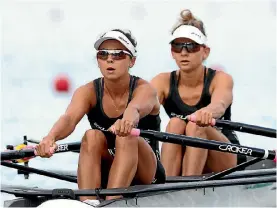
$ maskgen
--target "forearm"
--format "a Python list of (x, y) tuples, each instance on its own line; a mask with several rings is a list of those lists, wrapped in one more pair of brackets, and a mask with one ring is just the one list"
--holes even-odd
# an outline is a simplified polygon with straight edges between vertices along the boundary
[(55, 139), (55, 141), (61, 140), (67, 137), (68, 136), (74, 131), (75, 127), (75, 126), (71, 120), (67, 115), (64, 115), (59, 118), (59, 119), (54, 125), (50, 131), (48, 135)]
[(206, 108), (210, 110), (212, 112), (213, 118), (217, 119), (218, 118), (222, 117), (224, 114), (226, 110), (226, 104), (225, 106), (224, 102), (213, 102), (215, 103), (210, 103)]
[(134, 114), (139, 116), (139, 118), (142, 118), (146, 116), (151, 113), (151, 110), (152, 112), (154, 106), (151, 104), (143, 104), (141, 105), (132, 104), (128, 105), (128, 106), (126, 110), (128, 109), (128, 110), (133, 112)]

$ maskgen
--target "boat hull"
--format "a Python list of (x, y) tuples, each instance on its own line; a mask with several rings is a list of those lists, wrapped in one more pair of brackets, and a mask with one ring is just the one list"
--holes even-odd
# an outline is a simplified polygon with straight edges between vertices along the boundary
[(213, 207), (242, 207), (246, 206), (257, 207), (276, 207), (276, 183), (266, 183), (262, 184), (258, 184), (244, 185), (223, 187), (209, 188), (203, 188), (191, 190), (175, 191), (165, 192), (158, 194), (148, 195), (150, 194), (141, 195), (137, 198), (126, 199), (116, 200), (112, 202), (104, 202), (100, 205), (108, 207), (125, 207), (129, 206), (150, 207), (171, 207), (175, 206), (180, 207), (194, 207), (198, 206)]
[[(258, 184), (238, 185), (234, 186), (214, 187), (174, 191), (164, 191), (152, 193), (145, 193), (139, 194), (135, 197), (121, 198), (123, 199), (117, 200), (104, 201), (98, 206), (105, 207), (127, 207), (131, 206), (144, 207), (165, 207), (169, 206), (190, 207), (202, 206), (209, 207), (242, 207), (246, 206), (257, 207), (276, 207), (276, 183), (260, 183)], [(4, 207), (36, 207), (48, 199), (45, 197), (41, 197), (36, 199), (19, 198), (12, 200), (5, 201)]]
[[(112, 191), (113, 194), (118, 193), (124, 197), (117, 200), (104, 201), (98, 206), (105, 207), (127, 207), (131, 206), (144, 207), (199, 207), (203, 206), (208, 207), (242, 207), (246, 206), (257, 207), (276, 207), (276, 164), (271, 161), (262, 161), (255, 166), (247, 170), (235, 172), (216, 180), (205, 180), (210, 175), (179, 177), (169, 177), (166, 184), (144, 185), (139, 185)], [(1, 192), (12, 194), (19, 198), (4, 201), (4, 207), (35, 207), (48, 202), (44, 202), (51, 200), (53, 205), (52, 190), (43, 189), (21, 186), (7, 186), (1, 185)], [(101, 189), (102, 196), (109, 195), (108, 192), (111, 193), (111, 190)], [(84, 204), (76, 200), (74, 203), (81, 206)], [(75, 190), (75, 195), (80, 195), (80, 190)], [(64, 203), (68, 202), (72, 202), (72, 200), (63, 200)], [(69, 207), (65, 204), (63, 207)], [(94, 189), (92, 192), (96, 193)]]

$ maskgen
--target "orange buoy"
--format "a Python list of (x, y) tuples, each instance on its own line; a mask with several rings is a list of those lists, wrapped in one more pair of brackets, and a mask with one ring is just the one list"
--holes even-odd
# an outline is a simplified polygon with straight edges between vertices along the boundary
[(57, 76), (55, 79), (54, 83), (54, 87), (57, 92), (65, 93), (69, 92), (70, 88), (70, 81), (68, 77), (64, 75), (59, 75), (61, 76)]

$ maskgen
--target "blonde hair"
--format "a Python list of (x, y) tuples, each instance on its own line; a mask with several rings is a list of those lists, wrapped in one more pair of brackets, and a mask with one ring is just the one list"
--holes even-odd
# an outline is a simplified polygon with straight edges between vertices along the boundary
[(173, 28), (171, 32), (173, 34), (174, 31), (178, 28), (183, 25), (190, 25), (196, 27), (206, 36), (206, 34), (203, 22), (199, 19), (195, 17), (189, 9), (185, 9), (180, 12), (180, 19), (179, 17), (178, 21)]

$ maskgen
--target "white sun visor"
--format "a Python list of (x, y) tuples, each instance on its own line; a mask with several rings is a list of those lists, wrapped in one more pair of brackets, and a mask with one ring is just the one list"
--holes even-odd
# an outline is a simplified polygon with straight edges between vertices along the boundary
[(188, 38), (194, 41), (199, 44), (207, 45), (207, 39), (205, 35), (197, 28), (193, 26), (189, 25), (183, 25), (179, 27), (173, 32), (173, 33), (170, 39), (170, 43), (176, 39), (179, 38)]
[(94, 45), (95, 49), (98, 50), (100, 45), (106, 40), (114, 39), (119, 41), (120, 42), (131, 52), (133, 56), (135, 56), (137, 55), (137, 51), (135, 47), (127, 37), (122, 33), (118, 31), (110, 31), (106, 33), (97, 40)]

